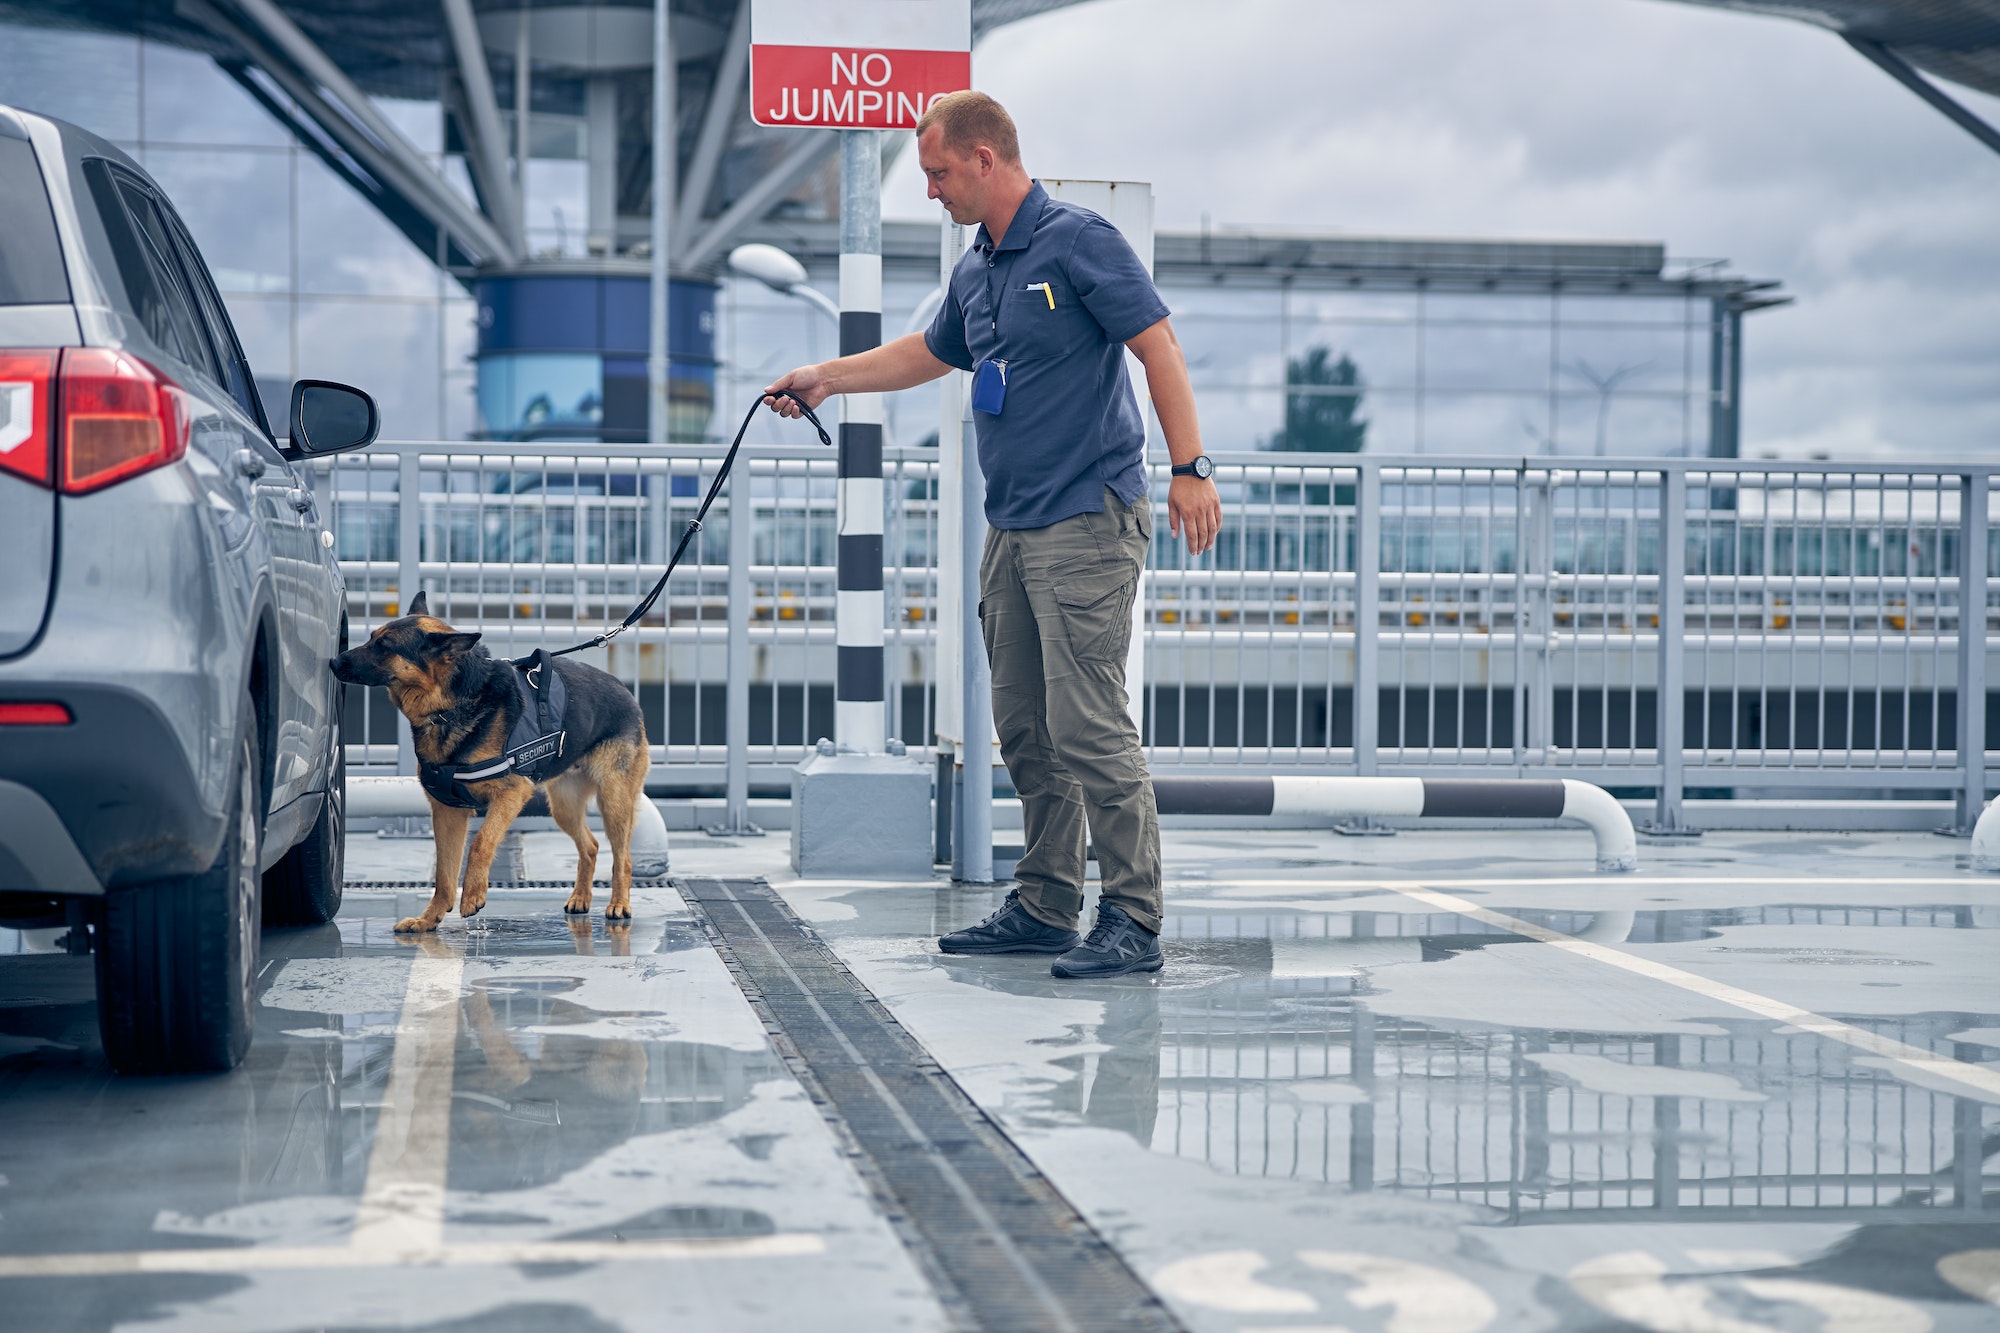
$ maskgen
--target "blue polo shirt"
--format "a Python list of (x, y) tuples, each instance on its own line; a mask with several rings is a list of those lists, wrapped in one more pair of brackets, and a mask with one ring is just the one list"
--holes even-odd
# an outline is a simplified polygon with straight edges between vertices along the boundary
[(1089, 210), (1051, 198), (1036, 182), (996, 246), (984, 225), (953, 272), (947, 297), (925, 336), (930, 353), (946, 364), (969, 371), (981, 360), (1006, 360), (1007, 390), (1000, 415), (974, 411), (980, 463), (987, 483), (985, 509), (989, 525), (1002, 529), (1038, 529), (1081, 513), (1102, 511), (1106, 486), (1129, 505), (1145, 490), (1143, 421), (1126, 368), (1123, 343), (1170, 314), (1137, 256), (1114, 226)]

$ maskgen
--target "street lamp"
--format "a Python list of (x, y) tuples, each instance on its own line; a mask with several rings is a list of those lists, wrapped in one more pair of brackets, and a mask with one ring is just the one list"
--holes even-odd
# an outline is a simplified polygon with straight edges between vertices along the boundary
[(775, 246), (762, 243), (749, 243), (737, 247), (730, 252), (726, 263), (733, 272), (760, 282), (775, 291), (803, 300), (819, 309), (838, 325), (840, 321), (840, 309), (836, 302), (807, 283), (807, 270), (795, 257)]
[[(840, 308), (833, 300), (807, 283), (807, 270), (794, 256), (776, 246), (763, 243), (748, 243), (732, 249), (727, 260), (728, 267), (736, 274), (756, 280), (773, 290), (809, 302), (839, 324)], [(904, 333), (909, 333), (928, 326), (942, 302), (944, 294), (942, 287), (932, 289), (919, 302)]]

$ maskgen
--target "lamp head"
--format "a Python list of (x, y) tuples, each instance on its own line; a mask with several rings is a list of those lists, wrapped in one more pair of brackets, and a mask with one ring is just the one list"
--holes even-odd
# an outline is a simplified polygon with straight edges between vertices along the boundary
[(737, 247), (730, 252), (727, 261), (728, 267), (737, 274), (754, 279), (781, 293), (789, 293), (792, 288), (806, 282), (808, 277), (806, 269), (794, 256), (775, 246), (762, 243), (749, 243)]

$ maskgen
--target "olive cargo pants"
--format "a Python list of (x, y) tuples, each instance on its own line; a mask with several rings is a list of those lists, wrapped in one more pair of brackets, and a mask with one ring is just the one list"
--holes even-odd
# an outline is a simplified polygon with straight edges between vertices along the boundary
[(1163, 909), (1159, 834), (1155, 798), (1138, 734), (1128, 714), (1125, 675), (1132, 605), (1152, 529), (1147, 497), (1128, 507), (1107, 489), (1104, 512), (1078, 515), (1037, 530), (989, 530), (982, 561), (980, 617), (991, 669), (993, 708), (1002, 755), (1023, 805), (1025, 851), (1015, 871), (1022, 902), (1033, 917), (1058, 928), (1077, 929), (1084, 898), (1086, 825), (1099, 862), (1102, 899), (1122, 907), (1134, 920), (1157, 934)]

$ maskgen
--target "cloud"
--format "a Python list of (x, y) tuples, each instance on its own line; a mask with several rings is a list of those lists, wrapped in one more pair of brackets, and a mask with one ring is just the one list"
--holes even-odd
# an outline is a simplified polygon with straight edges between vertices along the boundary
[[(1728, 258), (1737, 273), (1782, 280), (1796, 305), (1750, 316), (1746, 338), (1745, 453), (1992, 457), (2000, 438), (2000, 160), (1822, 30), (1800, 23), (1649, 0), (1401, 0), (1393, 6), (1354, 0), (1098, 0), (998, 30), (975, 53), (975, 79), (1012, 109), (1038, 175), (1152, 180), (1162, 228), (1191, 229), (1202, 222), (1368, 234), (1658, 239), (1676, 256)], [(890, 216), (933, 217), (912, 152), (897, 162), (884, 201)], [(1952, 88), (1979, 113), (2000, 123), (2000, 100)]]

